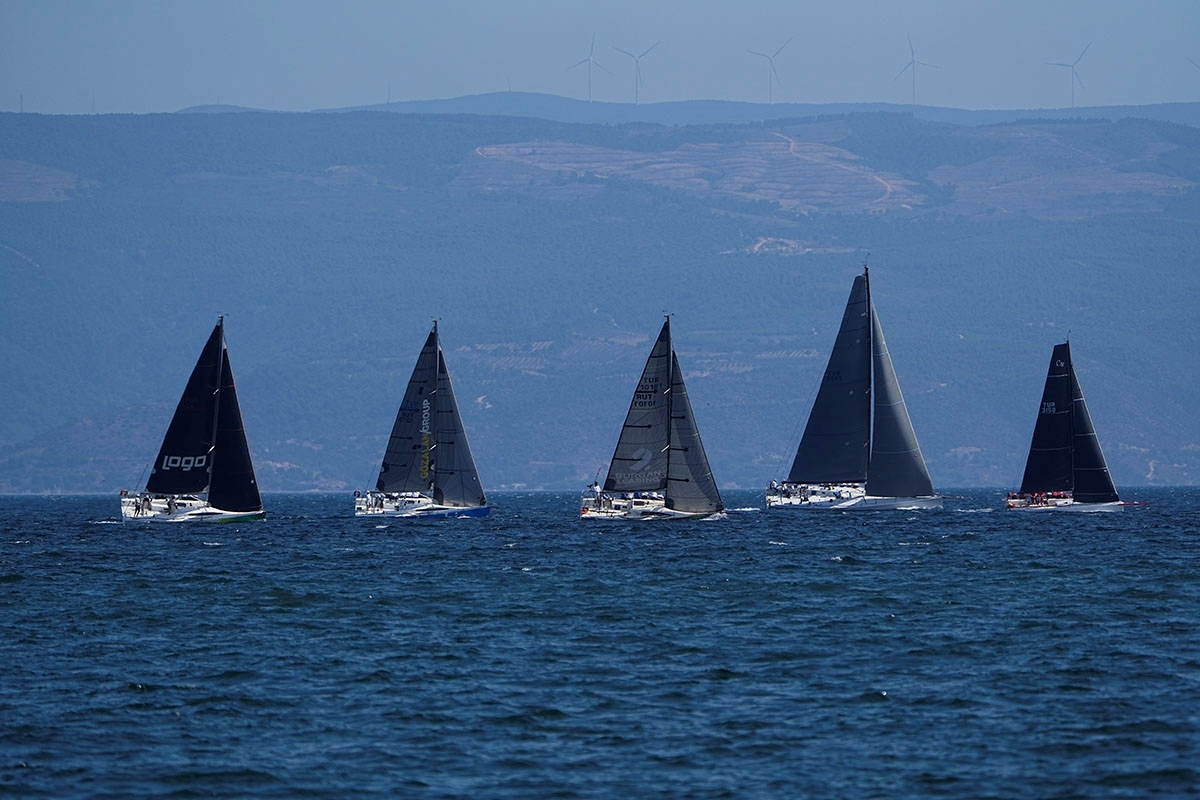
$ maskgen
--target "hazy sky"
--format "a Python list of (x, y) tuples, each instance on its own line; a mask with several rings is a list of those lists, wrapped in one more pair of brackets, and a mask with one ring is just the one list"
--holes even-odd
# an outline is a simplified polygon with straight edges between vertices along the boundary
[(1079, 60), (1076, 106), (1200, 101), (1200, 34), (1200, 0), (823, 0), (592, 0), (409, 0), (0, 0), (0, 111), (62, 113), (165, 112), (200, 104), (223, 103), (277, 110), (302, 110), (380, 103), (392, 100), (442, 98), (512, 89), (588, 98), (587, 66), (567, 69), (586, 56), (595, 33), (594, 67), (591, 92), (595, 101), (633, 102), (635, 62), (614, 47), (638, 53), (661, 41), (642, 61), (642, 102), (713, 98), (767, 103), (769, 63), (747, 50), (773, 54), (780, 81), (773, 88), (775, 102), (911, 102), (911, 71), (896, 77), (910, 60), (909, 34), (918, 59), (938, 68), (918, 66), (917, 102), (966, 108), (1045, 108), (1071, 105), (1071, 69), (1046, 64)]

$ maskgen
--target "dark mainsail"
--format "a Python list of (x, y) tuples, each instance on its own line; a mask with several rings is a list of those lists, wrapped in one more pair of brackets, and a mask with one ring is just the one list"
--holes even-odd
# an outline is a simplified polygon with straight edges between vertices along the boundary
[(211, 458), (214, 439), (224, 350), (223, 321), (219, 319), (202, 350), (187, 383), (168, 428), (146, 484), (146, 492), (158, 494), (199, 494), (208, 491), (212, 466)]
[(223, 316), (217, 322), (198, 359), (164, 438), (163, 443), (146, 485), (146, 492), (165, 495), (207, 494), (207, 504), (218, 509), (237, 512), (261, 511), (262, 505), (243, 425), (226, 344), (223, 337)]
[(442, 351), (435, 322), (418, 357), (396, 417), (377, 479), (376, 489), (381, 492), (417, 492), (429, 494), (437, 504), (460, 507), (477, 507), (486, 505), (486, 500), (468, 444)]
[(647, 492), (664, 491), (667, 486), (670, 401), (672, 352), (668, 317), (651, 351), (635, 391), (613, 455), (603, 489), (610, 492)]
[(1054, 346), (1020, 491), (1024, 494), (1047, 492), (1071, 492), (1076, 502), (1089, 503), (1115, 502), (1119, 500), (1072, 365), (1069, 342)]
[(854, 281), (835, 343), (787, 480), (791, 483), (855, 483), (867, 480), (871, 437), (871, 329), (868, 288), (865, 276), (857, 276)]

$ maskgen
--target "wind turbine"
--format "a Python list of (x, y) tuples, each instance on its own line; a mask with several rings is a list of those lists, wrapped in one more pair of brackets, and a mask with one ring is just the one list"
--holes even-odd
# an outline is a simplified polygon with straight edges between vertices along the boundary
[(935, 68), (941, 68), (936, 65), (918, 60), (915, 55), (915, 50), (912, 44), (910, 35), (906, 34), (910, 51), (910, 60), (895, 77), (894, 81), (899, 79), (905, 72), (911, 68), (912, 72), (912, 103), (915, 107), (916, 101), (917, 66), (923, 66)]
[(635, 69), (635, 105), (640, 105), (640, 86), (642, 83), (642, 76), (640, 68), (640, 59), (644, 57), (650, 52), (658, 46), (662, 42), (657, 42), (637, 55), (618, 47), (612, 48), (634, 59)]
[(583, 59), (569, 67), (568, 71), (587, 63), (588, 87), (588, 102), (592, 102), (592, 66), (594, 65), (610, 75), (612, 73), (597, 61), (593, 58), (596, 35), (597, 34), (593, 33), (589, 55)]
[(760, 52), (752, 50), (747, 50), (748, 53), (761, 57), (767, 60), (769, 67), (768, 77), (769, 99), (769, 104), (773, 104), (773, 86), (777, 83), (782, 84), (776, 69), (774, 60), (790, 42), (794, 37), (788, 39), (788, 40), (770, 55)]
[(1088, 44), (1074, 62), (1069, 63), (1061, 62), (1046, 62), (1052, 66), (1057, 66), (1066, 68), (1071, 71), (1071, 107), (1075, 108), (1075, 86), (1077, 82), (1081, 91), (1084, 87), (1076, 69), (1077, 64), (1080, 62), (1090, 47), (1091, 41)]

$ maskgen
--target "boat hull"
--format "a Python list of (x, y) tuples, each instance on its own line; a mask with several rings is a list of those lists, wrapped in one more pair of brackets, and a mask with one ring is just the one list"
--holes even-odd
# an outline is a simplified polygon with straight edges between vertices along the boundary
[(627, 521), (701, 519), (715, 518), (721, 516), (723, 512), (708, 512), (698, 513), (681, 511), (667, 508), (664, 499), (658, 496), (640, 497), (614, 497), (585, 493), (580, 502), (580, 519), (589, 520), (623, 520)]
[(800, 486), (787, 491), (767, 492), (766, 501), (768, 509), (861, 511), (903, 510), (935, 510), (943, 508), (943, 498), (935, 496), (899, 497), (883, 497), (867, 495), (863, 484), (836, 484), (821, 486)]
[(1099, 503), (1084, 503), (1068, 498), (1042, 503), (1036, 503), (1030, 504), (1022, 500), (1009, 500), (1006, 504), (1007, 510), (1030, 512), (1038, 512), (1051, 511), (1084, 513), (1121, 511), (1122, 503), (1118, 501)]
[(396, 494), (382, 495), (371, 493), (355, 497), (355, 516), (383, 518), (413, 518), (436, 519), (474, 517), (487, 517), (490, 513), (490, 507), (485, 505), (471, 507), (451, 506), (435, 503), (430, 497), (417, 493), (406, 492)]
[(147, 498), (134, 496), (121, 498), (122, 519), (127, 522), (168, 523), (205, 521), (222, 523), (265, 519), (265, 511), (260, 509), (252, 511), (233, 511), (217, 508), (201, 498), (187, 496), (176, 498), (160, 497)]

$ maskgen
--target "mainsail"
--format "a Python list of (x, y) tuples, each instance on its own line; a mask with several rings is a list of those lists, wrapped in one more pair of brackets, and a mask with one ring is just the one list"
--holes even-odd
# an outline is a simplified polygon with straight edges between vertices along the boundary
[(1068, 342), (1054, 346), (1020, 491), (1024, 494), (1070, 491), (1078, 503), (1102, 503), (1115, 502), (1119, 499), (1105, 460), (1071, 361), (1070, 348)]
[(438, 336), (436, 321), (419, 355), (397, 414), (377, 479), (376, 490), (389, 493), (416, 492), (429, 494), (437, 504), (460, 507), (486, 506), (486, 499), (466, 437)]
[(866, 275), (855, 278), (833, 349), (787, 480), (791, 483), (847, 483), (864, 482), (868, 475), (871, 433), (871, 390), (870, 305)]

